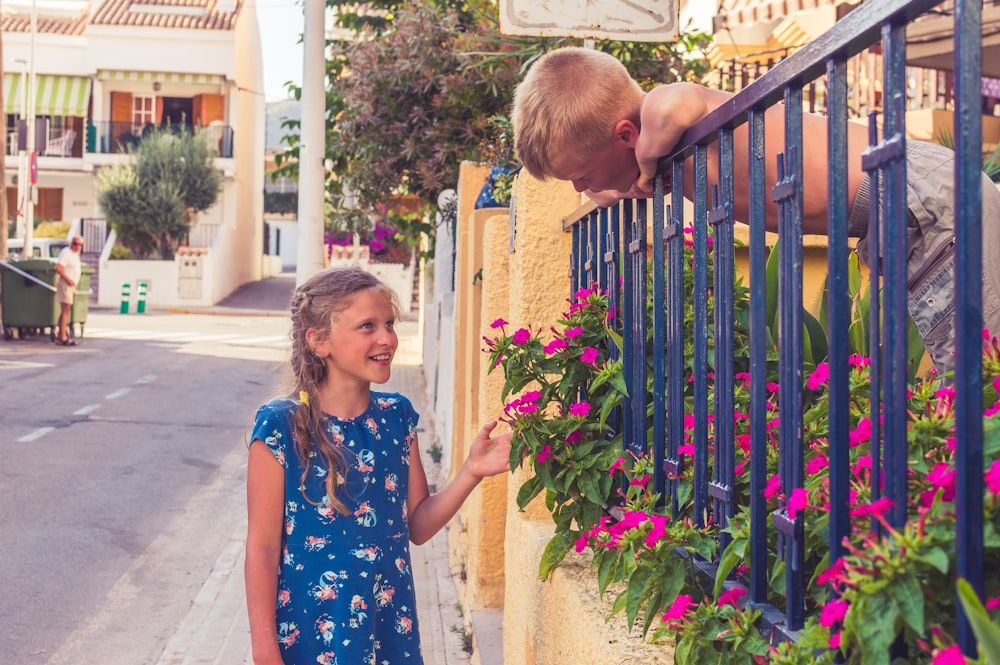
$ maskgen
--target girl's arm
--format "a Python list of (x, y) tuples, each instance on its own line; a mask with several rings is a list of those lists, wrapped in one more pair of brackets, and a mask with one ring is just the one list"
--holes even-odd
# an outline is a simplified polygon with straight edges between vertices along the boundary
[(250, 445), (247, 474), (248, 527), (245, 563), (245, 585), (254, 665), (283, 665), (277, 638), (276, 617), (277, 582), (281, 553), (281, 536), (284, 520), (284, 469), (265, 444), (257, 438)]
[(495, 475), (510, 470), (509, 458), (511, 436), (510, 432), (491, 438), (490, 434), (497, 424), (496, 419), (484, 425), (473, 440), (468, 457), (456, 476), (441, 490), (431, 496), (416, 440), (411, 448), (408, 494), (408, 519), (410, 540), (417, 545), (427, 542), (452, 518), (472, 491), (484, 477)]

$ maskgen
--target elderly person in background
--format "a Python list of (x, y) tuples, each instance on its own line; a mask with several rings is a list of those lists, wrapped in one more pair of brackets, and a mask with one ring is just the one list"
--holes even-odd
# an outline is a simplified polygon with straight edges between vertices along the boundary
[(73, 346), (77, 343), (68, 336), (68, 326), (75, 293), (75, 288), (80, 278), (82, 271), (82, 264), (80, 255), (83, 245), (83, 238), (79, 236), (74, 236), (69, 246), (62, 249), (57, 258), (55, 270), (58, 274), (56, 294), (61, 309), (58, 324), (58, 332), (55, 342), (64, 346)]

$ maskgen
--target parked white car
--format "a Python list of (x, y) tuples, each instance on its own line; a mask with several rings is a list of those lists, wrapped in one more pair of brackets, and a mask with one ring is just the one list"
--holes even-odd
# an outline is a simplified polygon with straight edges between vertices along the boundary
[[(69, 240), (62, 238), (55, 238), (41, 237), (32, 239), (32, 258), (49, 258), (53, 259), (57, 258), (61, 250), (69, 245)], [(11, 260), (20, 260), (23, 256), (24, 240), (20, 238), (8, 239), (8, 255)]]

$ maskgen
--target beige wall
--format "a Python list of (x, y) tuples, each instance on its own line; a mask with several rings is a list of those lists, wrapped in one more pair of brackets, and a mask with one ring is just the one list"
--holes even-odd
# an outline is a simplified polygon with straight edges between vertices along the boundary
[[(503, 609), (503, 661), (511, 665), (604, 665), (608, 663), (665, 664), (673, 662), (670, 645), (648, 645), (637, 631), (629, 631), (622, 616), (606, 622), (617, 590), (611, 588), (602, 600), (597, 594), (596, 576), (589, 570), (589, 556), (571, 553), (546, 582), (537, 577), (542, 552), (555, 530), (542, 496), (519, 513), (515, 496), (529, 472), (519, 470), (485, 481), (460, 510), (457, 528), (449, 530), (450, 563), (460, 582), (459, 597), (467, 616), (479, 609)], [(482, 337), (497, 334), (488, 325), (497, 318), (508, 320), (507, 333), (522, 327), (546, 331), (568, 306), (570, 234), (562, 230), (561, 219), (579, 207), (581, 198), (568, 183), (540, 182), (525, 175), (518, 176), (514, 189), (516, 205), (514, 252), (509, 249), (510, 231), (508, 210), (472, 210), (474, 199), (486, 177), (486, 168), (466, 164), (461, 169), (456, 268), (454, 434), (451, 474), (455, 474), (468, 452), (468, 443), (481, 424), (502, 414), (502, 372), (489, 375)], [(806, 307), (817, 313), (825, 261), (822, 239), (808, 238), (805, 253)], [(489, 659), (474, 653), (474, 664)], [(746, 276), (745, 257), (740, 268)]]

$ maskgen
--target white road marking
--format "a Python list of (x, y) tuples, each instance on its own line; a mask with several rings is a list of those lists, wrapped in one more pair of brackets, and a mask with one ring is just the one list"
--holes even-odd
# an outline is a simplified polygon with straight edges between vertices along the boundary
[(55, 427), (42, 427), (29, 434), (22, 437), (17, 440), (20, 442), (29, 442), (34, 441), (41, 438), (47, 434), (55, 430)]
[(113, 392), (105, 396), (105, 399), (109, 400), (113, 400), (123, 396), (131, 392), (131, 388), (127, 387)]
[(80, 416), (87, 415), (99, 409), (102, 406), (99, 404), (91, 404), (81, 408), (74, 412), (73, 416), (74, 415)]

